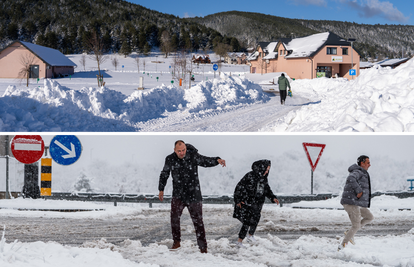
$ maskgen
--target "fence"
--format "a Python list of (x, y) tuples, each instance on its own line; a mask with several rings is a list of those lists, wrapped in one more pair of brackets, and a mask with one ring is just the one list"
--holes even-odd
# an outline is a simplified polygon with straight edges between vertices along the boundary
[[(141, 203), (148, 203), (151, 208), (153, 203), (171, 203), (171, 196), (167, 195), (164, 196), (164, 201), (162, 202), (158, 199), (158, 195), (148, 194), (122, 194), (90, 193), (52, 193), (52, 195), (43, 197), (45, 199), (63, 200), (82, 201), (109, 202), (113, 202), (116, 207), (118, 202)], [(281, 207), (285, 204), (296, 203), (302, 201), (311, 201), (326, 200), (337, 196), (339, 195), (329, 194), (299, 195), (277, 195)], [(203, 204), (234, 204), (232, 195), (227, 195), (215, 196), (209, 195), (207, 196), (203, 196)], [(395, 196), (399, 198), (405, 198), (414, 197), (414, 192), (402, 191), (404, 192), (376, 192), (372, 194), (372, 197), (383, 195), (388, 195)], [(265, 203), (271, 203), (267, 198)]]

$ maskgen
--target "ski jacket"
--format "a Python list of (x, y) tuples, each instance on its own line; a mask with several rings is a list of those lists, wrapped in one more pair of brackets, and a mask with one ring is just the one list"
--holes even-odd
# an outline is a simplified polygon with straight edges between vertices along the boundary
[[(369, 208), (371, 201), (371, 186), (369, 173), (364, 169), (356, 164), (354, 164), (348, 168), (349, 173), (344, 189), (341, 200), (341, 204), (355, 205), (358, 206), (365, 207)], [(363, 194), (358, 200), (357, 195), (362, 192)]]
[(287, 90), (287, 88), (291, 88), (289, 81), (286, 77), (282, 76), (281, 75), (278, 79), (279, 90)]
[(159, 191), (164, 191), (168, 179), (171, 173), (172, 178), (173, 192), (172, 196), (178, 198), (184, 203), (201, 202), (202, 198), (198, 174), (198, 166), (207, 167), (212, 167), (218, 165), (218, 160), (221, 157), (207, 157), (199, 154), (197, 149), (193, 146), (189, 144), (186, 144), (187, 151), (185, 156), (182, 160), (174, 152), (166, 157), (164, 166), (159, 179), (159, 185), (158, 187)]
[[(268, 160), (260, 160), (252, 163), (252, 171), (248, 172), (239, 182), (236, 186), (233, 198), (234, 198), (235, 206), (233, 217), (238, 219), (244, 223), (256, 220), (258, 218), (252, 218), (252, 214), (257, 212), (251, 211), (251, 207), (262, 209), (261, 208), (267, 196), (273, 203), (276, 197), (273, 193), (268, 183), (268, 172), (265, 176), (264, 174), (268, 166), (272, 163)], [(243, 202), (241, 209), (236, 205)], [(260, 215), (258, 219), (260, 219)]]

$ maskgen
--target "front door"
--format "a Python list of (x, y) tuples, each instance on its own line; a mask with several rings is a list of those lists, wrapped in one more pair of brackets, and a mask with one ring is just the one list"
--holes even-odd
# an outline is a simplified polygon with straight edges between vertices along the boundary
[(30, 68), (30, 73), (29, 78), (39, 78), (39, 65), (31, 65)]

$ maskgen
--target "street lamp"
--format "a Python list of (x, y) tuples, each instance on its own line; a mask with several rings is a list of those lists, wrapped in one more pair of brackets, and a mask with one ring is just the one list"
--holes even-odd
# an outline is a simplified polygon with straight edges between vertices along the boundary
[[(357, 41), (356, 40), (355, 38), (348, 38), (348, 42), (351, 42), (351, 70), (353, 67), (353, 42)], [(354, 75), (352, 75), (352, 79), (354, 79)]]

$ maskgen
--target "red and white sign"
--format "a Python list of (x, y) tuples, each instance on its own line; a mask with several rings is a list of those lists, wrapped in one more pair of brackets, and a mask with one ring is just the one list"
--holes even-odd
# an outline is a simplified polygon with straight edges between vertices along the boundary
[(16, 135), (13, 139), (11, 143), (11, 150), (15, 158), (20, 162), (26, 164), (30, 164), (36, 162), (43, 156), (44, 150), (44, 141), (40, 135)]
[(303, 143), (303, 146), (310, 164), (311, 166), (312, 171), (314, 171), (315, 170), (321, 156), (326, 145), (325, 144), (307, 143)]

